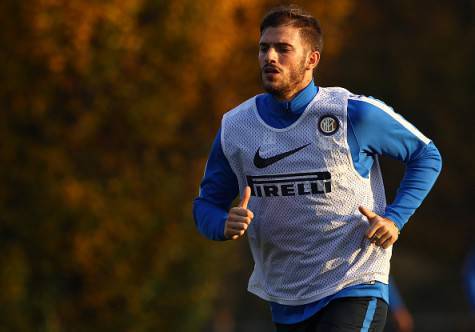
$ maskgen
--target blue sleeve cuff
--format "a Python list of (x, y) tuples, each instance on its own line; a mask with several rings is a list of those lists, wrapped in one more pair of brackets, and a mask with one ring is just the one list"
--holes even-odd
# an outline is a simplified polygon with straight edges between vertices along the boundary
[(195, 221), (195, 223), (200, 233), (210, 240), (221, 241), (227, 240), (224, 236), (224, 230), (225, 224), (228, 214), (226, 210), (219, 208), (214, 205), (207, 202), (199, 197), (194, 200), (193, 209), (193, 214)]
[(387, 209), (385, 213), (382, 215), (383, 217), (388, 219), (395, 223), (399, 230), (400, 231), (401, 231), (407, 221), (402, 220), (401, 217), (394, 211), (389, 210), (391, 209)]

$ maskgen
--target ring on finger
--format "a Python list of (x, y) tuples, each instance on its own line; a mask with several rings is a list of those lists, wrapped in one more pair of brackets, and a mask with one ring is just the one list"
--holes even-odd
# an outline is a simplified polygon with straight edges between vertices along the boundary
[(373, 235), (373, 238), (372, 236), (371, 241), (376, 241), (380, 240), (380, 237), (379, 237), (375, 235)]

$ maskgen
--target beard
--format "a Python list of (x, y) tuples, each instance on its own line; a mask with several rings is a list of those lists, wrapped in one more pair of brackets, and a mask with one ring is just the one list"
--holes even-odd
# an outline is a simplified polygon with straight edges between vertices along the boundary
[(305, 70), (306, 57), (302, 57), (301, 61), (293, 68), (289, 69), (288, 73), (285, 73), (282, 71), (279, 72), (277, 79), (271, 81), (266, 78), (263, 70), (261, 70), (261, 76), (263, 87), (265, 91), (271, 94), (279, 99), (285, 99), (286, 96), (292, 95), (302, 82), (304, 78), (306, 69)]

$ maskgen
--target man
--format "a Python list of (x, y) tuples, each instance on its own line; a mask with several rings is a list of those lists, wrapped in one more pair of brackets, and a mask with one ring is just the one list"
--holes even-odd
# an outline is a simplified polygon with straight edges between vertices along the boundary
[[(297, 6), (275, 8), (265, 15), (260, 27), (259, 60), (265, 93), (252, 98), (224, 115), (221, 127), (212, 146), (199, 194), (194, 203), (193, 214), (199, 231), (212, 240), (236, 240), (247, 234), (255, 265), (249, 283), (248, 290), (269, 302), (277, 331), (382, 331), (387, 313), (389, 262), (393, 243), (397, 240), (399, 232), (430, 190), (441, 168), (441, 157), (433, 143), (388, 106), (377, 100), (352, 94), (343, 88), (325, 88), (314, 85), (313, 72), (319, 63), (322, 46), (322, 35), (318, 21)], [(386, 155), (405, 162), (406, 170), (394, 202), (386, 207), (383, 184), (377, 159), (378, 155)], [(240, 193), (241, 199), (239, 205), (230, 209), (232, 201)]]
[(390, 276), (389, 281), (389, 309), (394, 327), (395, 331), (400, 332), (411, 332), (414, 328), (414, 324), (412, 316), (405, 304), (395, 283), (394, 278)]
[(465, 289), (469, 303), (471, 311), (475, 319), (475, 246), (465, 258), (463, 270), (464, 284)]

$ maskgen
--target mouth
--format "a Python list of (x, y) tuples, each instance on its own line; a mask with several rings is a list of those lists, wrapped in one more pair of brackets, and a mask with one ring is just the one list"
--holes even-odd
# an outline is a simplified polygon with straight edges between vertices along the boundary
[(262, 71), (265, 75), (272, 75), (279, 74), (280, 72), (280, 71), (277, 67), (271, 66), (265, 66)]
[(267, 66), (262, 69), (262, 77), (265, 81), (272, 82), (273, 82), (278, 79), (279, 76), (281, 72), (280, 71), (278, 68), (271, 66)]

